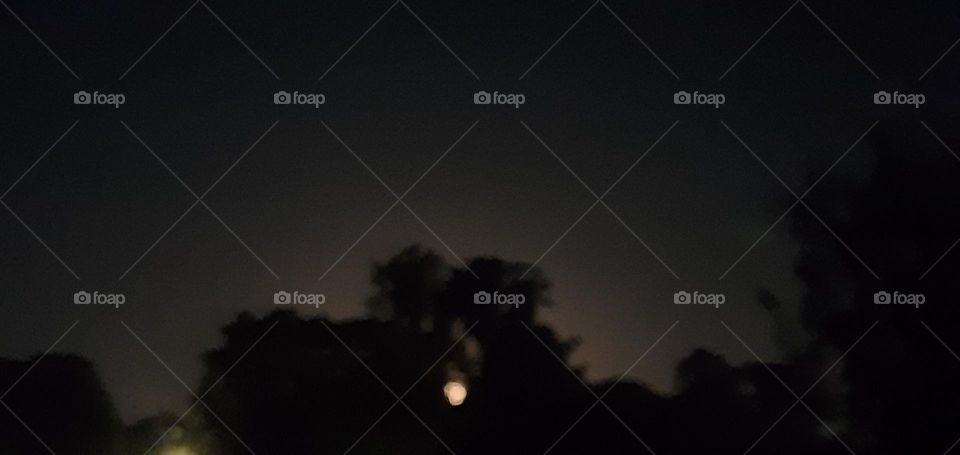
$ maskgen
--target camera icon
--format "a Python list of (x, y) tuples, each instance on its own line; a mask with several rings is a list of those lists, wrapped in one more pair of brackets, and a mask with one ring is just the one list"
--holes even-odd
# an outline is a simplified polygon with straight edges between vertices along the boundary
[(674, 94), (673, 98), (674, 104), (680, 105), (691, 104), (692, 98), (689, 92), (683, 91), (679, 91)]
[(292, 301), (290, 293), (285, 291), (279, 291), (274, 294), (273, 299), (275, 304), (280, 305), (286, 305), (291, 304)]
[(74, 104), (80, 105), (91, 104), (92, 100), (91, 94), (88, 92), (82, 90), (74, 93), (73, 98)]
[(873, 96), (873, 100), (874, 104), (880, 105), (884, 105), (891, 104), (892, 100), (891, 93), (884, 91), (877, 91)]
[(473, 299), (475, 304), (479, 304), (484, 305), (492, 303), (492, 298), (490, 293), (485, 291), (480, 291), (475, 293)]
[(478, 91), (473, 95), (474, 104), (481, 105), (491, 104), (492, 100), (492, 97), (490, 93), (485, 91)]
[(881, 291), (874, 293), (874, 304), (885, 305), (890, 304), (892, 301), (890, 293), (885, 291)]
[(675, 293), (673, 297), (675, 304), (684, 305), (690, 304), (692, 301), (691, 294), (686, 291), (680, 291)]
[(91, 304), (92, 298), (90, 293), (85, 291), (81, 291), (74, 293), (73, 298), (75, 304), (84, 305)]
[(274, 104), (279, 105), (284, 105), (291, 104), (292, 100), (291, 94), (288, 92), (282, 90), (275, 93), (273, 97)]

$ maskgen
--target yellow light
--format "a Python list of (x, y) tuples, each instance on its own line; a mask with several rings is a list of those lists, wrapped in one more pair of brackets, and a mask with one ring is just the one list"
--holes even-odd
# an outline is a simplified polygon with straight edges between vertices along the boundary
[(168, 448), (163, 451), (163, 455), (198, 455), (194, 451), (186, 447), (174, 447)]
[(464, 402), (467, 395), (467, 390), (465, 386), (459, 382), (451, 381), (446, 384), (443, 389), (444, 394), (450, 405), (455, 406), (459, 406)]

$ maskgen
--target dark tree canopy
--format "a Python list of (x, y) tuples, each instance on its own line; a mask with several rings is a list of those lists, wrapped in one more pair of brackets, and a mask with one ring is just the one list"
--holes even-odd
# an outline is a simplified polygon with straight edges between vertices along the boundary
[[(0, 449), (4, 453), (20, 454), (41, 453), (47, 451), (36, 437), (40, 437), (54, 452), (83, 455), (96, 455), (113, 453), (116, 446), (121, 425), (109, 395), (90, 362), (78, 356), (51, 353), (38, 362), (36, 357), (20, 361), (0, 359), (0, 394), (14, 386), (3, 401), (16, 415), (0, 408)], [(25, 426), (18, 422), (18, 418), (25, 422)]]
[[(74, 355), (49, 354), (2, 400), (58, 454), (138, 454), (155, 444), (159, 453), (184, 445), (201, 454), (239, 454), (251, 449), (260, 454), (354, 453), (359, 454), (477, 454), (582, 453), (733, 454), (751, 453), (802, 454), (865, 454), (944, 453), (960, 434), (960, 363), (947, 346), (958, 346), (958, 266), (948, 254), (936, 268), (928, 268), (960, 235), (960, 193), (938, 190), (956, 185), (957, 165), (941, 151), (911, 146), (922, 141), (912, 137), (887, 137), (875, 143), (876, 167), (865, 181), (845, 177), (824, 182), (806, 201), (848, 242), (840, 242), (807, 212), (795, 215), (792, 230), (802, 249), (795, 270), (806, 286), (800, 307), (802, 334), (785, 324), (781, 296), (761, 289), (756, 300), (782, 330), (776, 341), (786, 353), (781, 363), (731, 365), (723, 356), (698, 348), (677, 366), (677, 390), (666, 396), (632, 380), (585, 382), (585, 367), (569, 363), (579, 340), (562, 337), (538, 316), (541, 308), (551, 304), (550, 283), (539, 269), (493, 257), (474, 258), (465, 269), (420, 246), (412, 246), (374, 267), (367, 315), (339, 322), (322, 317), (305, 318), (292, 311), (276, 311), (260, 317), (243, 312), (222, 329), (223, 344), (204, 355), (205, 374), (198, 390), (212, 390), (185, 418), (163, 414), (123, 427), (91, 363)], [(38, 441), (10, 412), (0, 412), (0, 443), (3, 453), (43, 453)], [(882, 289), (924, 293), (928, 302), (917, 310), (874, 305), (872, 295)], [(6, 391), (37, 358), (0, 361), (0, 386)], [(523, 305), (477, 305), (473, 295), (481, 290), (524, 295)], [(453, 406), (444, 398), (443, 388), (452, 381), (463, 385), (468, 393), (461, 406)], [(877, 269), (871, 272), (853, 252), (862, 252)], [(804, 398), (801, 405), (784, 384)]]

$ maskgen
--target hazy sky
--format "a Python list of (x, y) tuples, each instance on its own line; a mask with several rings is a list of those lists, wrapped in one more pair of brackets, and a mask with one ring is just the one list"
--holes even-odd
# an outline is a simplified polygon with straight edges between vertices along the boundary
[[(699, 2), (491, 2), (474, 4), (293, 2), (278, 4), (215, 1), (129, 5), (100, 1), (61, 5), (9, 0), (1, 13), (0, 189), (8, 209), (0, 210), (0, 355), (17, 357), (43, 351), (77, 320), (81, 321), (57, 347), (93, 358), (126, 420), (183, 407), (187, 392), (120, 323), (124, 322), (190, 385), (198, 384), (201, 352), (219, 344), (218, 328), (243, 309), (260, 315), (273, 310), (272, 293), (282, 288), (325, 293), (328, 301), (317, 313), (339, 318), (362, 316), (371, 264), (419, 242), (448, 258), (493, 255), (516, 261), (536, 262), (553, 281), (555, 306), (545, 316), (565, 336), (581, 335), (583, 343), (573, 358), (593, 379), (619, 375), (677, 319), (679, 326), (632, 373), (632, 377), (669, 391), (674, 363), (700, 345), (716, 350), (739, 362), (753, 358), (717, 321), (724, 319), (765, 360), (783, 355), (774, 341), (772, 322), (755, 301), (760, 288), (773, 290), (792, 312), (802, 290), (791, 269), (798, 246), (788, 233), (793, 216), (811, 216), (798, 206), (731, 268), (795, 200), (765, 165), (798, 195), (829, 169), (820, 190), (832, 179), (862, 178), (871, 165), (871, 137), (924, 128), (948, 130), (956, 122), (956, 94), (947, 90), (960, 70), (960, 51), (947, 52), (960, 36), (960, 6), (947, 0), (918, 6), (867, 2), (765, 2), (737, 7)], [(396, 200), (344, 146), (341, 140), (399, 195), (455, 144), (403, 200), (385, 217), (338, 263), (338, 259)], [(125, 293), (128, 302), (119, 310), (74, 306), (71, 297), (78, 290)], [(719, 309), (673, 305), (677, 290), (726, 293), (727, 303)], [(874, 106), (873, 93), (881, 90), (926, 94), (925, 106)], [(477, 90), (525, 94), (523, 107), (473, 104)], [(726, 95), (721, 108), (673, 104), (678, 90)], [(123, 107), (73, 105), (77, 91), (125, 94)], [(273, 92), (324, 93), (323, 106), (275, 106)], [(845, 152), (878, 121), (857, 147)]]

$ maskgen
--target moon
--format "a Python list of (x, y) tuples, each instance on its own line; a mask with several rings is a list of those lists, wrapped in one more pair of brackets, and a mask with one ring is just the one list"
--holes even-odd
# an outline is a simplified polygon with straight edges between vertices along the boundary
[(445, 384), (443, 391), (446, 398), (451, 406), (459, 406), (465, 401), (467, 394), (467, 389), (461, 382), (452, 381)]

